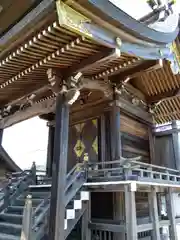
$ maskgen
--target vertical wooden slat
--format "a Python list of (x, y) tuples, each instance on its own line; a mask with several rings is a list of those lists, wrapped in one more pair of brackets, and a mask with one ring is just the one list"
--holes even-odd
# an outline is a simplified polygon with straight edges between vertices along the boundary
[(149, 194), (149, 199), (150, 217), (153, 224), (153, 240), (160, 240), (160, 231), (159, 220), (158, 211), (157, 196), (156, 189), (154, 188), (152, 188), (150, 193)]
[(177, 233), (175, 214), (174, 203), (173, 198), (173, 194), (172, 189), (169, 188), (167, 191), (166, 196), (166, 201), (167, 211), (168, 217), (170, 221), (170, 228), (169, 226), (170, 238), (172, 240), (178, 240)]

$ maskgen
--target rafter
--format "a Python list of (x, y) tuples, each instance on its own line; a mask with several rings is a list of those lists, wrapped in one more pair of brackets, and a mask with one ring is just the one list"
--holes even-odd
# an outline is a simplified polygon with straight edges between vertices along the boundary
[(96, 67), (100, 64), (102, 65), (103, 63), (107, 64), (107, 63), (112, 61), (115, 60), (121, 56), (121, 53), (119, 49), (115, 48), (116, 49), (111, 49), (103, 47), (102, 47), (101, 51), (83, 60), (79, 63), (74, 65), (66, 70), (65, 69), (65, 73), (62, 75), (66, 78), (67, 78), (72, 75), (72, 74), (80, 71), (81, 72), (87, 71), (89, 69), (93, 69), (91, 68)]
[[(118, 74), (118, 79), (122, 81), (123, 80), (127, 78), (128, 77), (132, 79), (133, 78), (138, 77), (138, 76), (143, 74), (143, 72), (151, 71), (157, 69), (157, 67), (161, 67), (161, 64), (160, 66), (159, 61), (153, 60), (148, 60), (150, 61), (145, 61), (141, 62), (136, 66), (132, 67), (128, 69), (128, 68)], [(112, 81), (116, 82), (117, 76), (113, 74), (112, 73), (111, 81)]]
[(173, 89), (173, 90), (166, 92), (153, 96), (146, 97), (147, 103), (149, 104), (153, 104), (158, 102), (161, 101), (169, 100), (176, 97), (180, 94), (180, 89)]

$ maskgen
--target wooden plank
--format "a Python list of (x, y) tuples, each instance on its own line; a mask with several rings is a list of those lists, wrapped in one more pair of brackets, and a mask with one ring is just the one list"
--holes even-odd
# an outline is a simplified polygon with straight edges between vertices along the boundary
[(173, 193), (171, 188), (169, 188), (167, 193), (166, 194), (166, 199), (167, 211), (168, 217), (170, 221), (169, 232), (170, 230), (170, 239), (173, 240), (178, 240), (177, 232), (176, 223), (175, 208), (173, 198)]
[(131, 135), (138, 136), (136, 137), (141, 137), (143, 139), (148, 139), (148, 127), (147, 125), (140, 122), (138, 120), (126, 115), (122, 114), (121, 115), (121, 129), (120, 127), (121, 132), (129, 133)]

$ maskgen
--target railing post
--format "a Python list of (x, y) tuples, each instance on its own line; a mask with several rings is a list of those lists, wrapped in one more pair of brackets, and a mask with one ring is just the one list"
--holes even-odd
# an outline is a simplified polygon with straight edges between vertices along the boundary
[(10, 194), (10, 189), (8, 184), (5, 188), (4, 197), (4, 202), (7, 206), (9, 204)]
[(31, 168), (32, 179), (33, 177), (34, 182), (36, 182), (36, 163), (34, 161)]
[(32, 233), (32, 199), (31, 195), (28, 195), (26, 200), (24, 209), (23, 218), (22, 229), (21, 236), (20, 240), (33, 240)]
[(125, 203), (126, 221), (126, 232), (127, 240), (136, 240), (138, 239), (137, 232), (137, 225), (136, 208), (135, 194), (136, 190), (136, 183), (131, 183), (130, 185), (126, 186), (125, 187)]

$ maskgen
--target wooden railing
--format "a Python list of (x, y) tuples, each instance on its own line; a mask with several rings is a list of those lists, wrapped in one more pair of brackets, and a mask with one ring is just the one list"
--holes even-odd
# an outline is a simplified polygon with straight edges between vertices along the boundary
[(128, 159), (122, 158), (121, 160), (117, 161), (106, 162), (96, 163), (89, 163), (88, 166), (88, 181), (97, 181), (99, 180), (104, 181), (123, 180), (127, 180), (146, 181), (157, 182), (166, 184), (167, 183), (176, 184), (180, 185), (180, 171), (155, 165), (145, 163), (138, 161), (142, 158), (138, 157), (140, 158), (134, 158)]
[[(50, 204), (50, 200), (51, 194), (49, 194), (46, 198), (41, 201), (39, 205), (35, 208), (32, 208), (32, 200), (30, 196), (26, 199), (26, 203), (25, 205), (23, 219), (23, 224), (21, 236), (21, 240), (37, 240), (41, 239), (44, 235), (46, 230), (48, 227), (48, 223), (47, 219), (49, 215)], [(87, 177), (86, 170), (83, 164), (78, 164), (67, 174), (66, 178), (65, 197), (65, 205), (67, 205), (76, 194), (83, 185), (86, 180), (86, 175)], [(27, 238), (22, 238), (25, 236)], [(43, 178), (41, 180), (43, 181)], [(43, 182), (41, 184), (43, 185)]]

